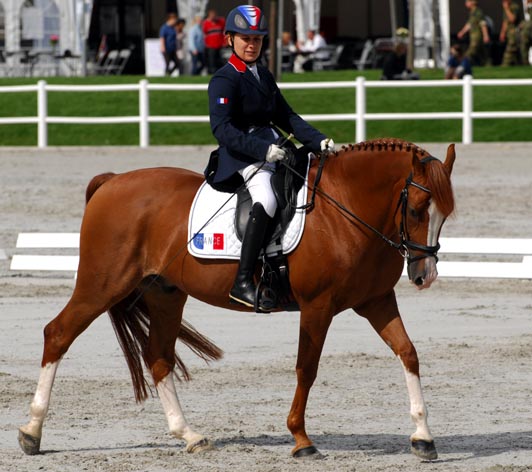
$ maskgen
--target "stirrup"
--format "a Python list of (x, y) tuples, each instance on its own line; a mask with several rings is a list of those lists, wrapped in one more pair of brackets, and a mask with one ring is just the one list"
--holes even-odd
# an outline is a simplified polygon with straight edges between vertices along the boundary
[(255, 301), (254, 308), (257, 313), (269, 313), (274, 310), (277, 306), (277, 295), (274, 290), (269, 287), (265, 285), (260, 281), (257, 286), (255, 297)]

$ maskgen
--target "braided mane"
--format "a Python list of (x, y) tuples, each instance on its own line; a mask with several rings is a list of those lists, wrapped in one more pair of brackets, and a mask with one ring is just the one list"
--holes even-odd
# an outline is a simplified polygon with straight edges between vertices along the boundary
[(342, 150), (347, 151), (395, 151), (416, 152), (420, 158), (428, 157), (430, 155), (428, 152), (414, 144), (397, 138), (380, 138), (378, 139), (370, 140), (354, 144), (350, 144), (342, 146)]
[[(440, 160), (436, 159), (425, 161), (426, 177), (427, 179), (426, 186), (431, 189), (432, 199), (441, 212), (446, 216), (450, 215), (453, 211), (455, 207), (454, 197), (449, 173)], [(380, 151), (403, 152), (411, 152), (416, 153), (419, 159), (431, 157), (430, 153), (414, 144), (397, 138), (381, 138), (353, 144), (344, 145), (341, 150), (344, 152), (353, 151)]]

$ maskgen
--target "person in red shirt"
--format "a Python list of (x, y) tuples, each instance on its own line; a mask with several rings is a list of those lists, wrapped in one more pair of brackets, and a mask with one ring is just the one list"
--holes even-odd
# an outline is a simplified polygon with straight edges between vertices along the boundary
[(225, 19), (222, 17), (218, 17), (215, 9), (209, 9), (207, 15), (207, 16), (203, 23), (203, 29), (205, 45), (205, 54), (207, 65), (208, 74), (213, 74), (218, 68), (222, 66), (221, 50), (224, 45), (225, 39), (224, 35), (225, 23)]

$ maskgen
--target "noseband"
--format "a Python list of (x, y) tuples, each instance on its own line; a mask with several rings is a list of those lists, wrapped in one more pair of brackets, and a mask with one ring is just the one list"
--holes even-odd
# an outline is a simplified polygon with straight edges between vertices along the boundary
[[(440, 248), (440, 244), (438, 243), (434, 246), (425, 245), (412, 241), (409, 234), (407, 224), (408, 193), (408, 190), (410, 186), (417, 188), (425, 192), (430, 194), (431, 190), (412, 180), (412, 174), (410, 174), (406, 180), (406, 184), (401, 193), (396, 212), (399, 208), (401, 209), (400, 236), (400, 243), (396, 246), (407, 262), (407, 265), (427, 257), (434, 257), (436, 262), (438, 261), (437, 253)], [(415, 256), (411, 256), (410, 250), (422, 252), (422, 254)]]

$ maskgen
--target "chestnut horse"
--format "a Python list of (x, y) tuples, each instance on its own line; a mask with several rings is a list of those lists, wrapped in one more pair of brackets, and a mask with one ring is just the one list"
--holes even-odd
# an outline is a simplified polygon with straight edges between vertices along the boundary
[[(319, 360), (330, 323), (335, 315), (350, 308), (367, 320), (399, 359), (404, 369), (410, 402), (410, 413), (416, 428), (410, 439), (412, 452), (425, 459), (435, 459), (437, 455), (427, 421), (427, 412), (420, 385), (418, 357), (402, 323), (394, 291), (407, 259), (409, 279), (420, 289), (429, 287), (436, 277), (436, 255), (441, 226), (455, 207), (450, 176), (455, 157), (454, 145), (449, 145), (444, 164), (415, 145), (396, 139), (383, 139), (352, 145), (326, 157), (313, 208), (307, 213), (304, 234), (296, 250), (288, 256), (290, 284), (301, 313), (299, 343), (296, 368), (298, 385), (286, 423), (295, 440), (293, 455), (297, 457), (320, 455), (305, 431), (305, 412), (309, 392), (317, 374)], [(247, 310), (230, 304), (228, 294), (237, 269), (237, 261), (198, 259), (186, 251), (188, 214), (195, 194), (204, 179), (202, 175), (187, 170), (174, 168), (151, 168), (119, 174), (103, 174), (94, 178), (87, 188), (87, 203), (81, 227), (79, 268), (74, 291), (65, 308), (44, 328), (44, 348), (39, 381), (30, 410), (30, 421), (19, 429), (19, 443), (26, 454), (39, 453), (43, 424), (48, 408), (53, 383), (60, 360), (75, 339), (103, 312), (108, 311), (130, 369), (137, 402), (146, 399), (149, 388), (143, 372), (143, 362), (151, 374), (172, 434), (185, 442), (189, 453), (211, 447), (210, 442), (185, 420), (176, 392), (173, 374), (176, 369), (187, 379), (188, 373), (175, 351), (176, 339), (180, 339), (206, 360), (219, 358), (223, 354), (215, 345), (182, 320), (182, 312), (188, 295), (218, 307)], [(314, 160), (309, 175), (310, 188), (317, 174), (317, 164)]]

